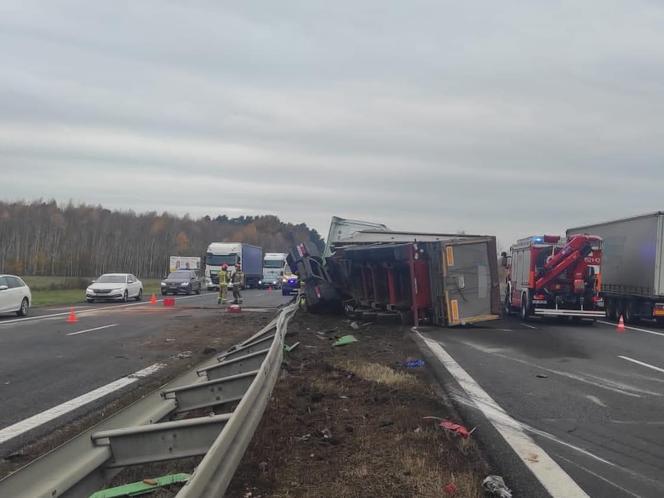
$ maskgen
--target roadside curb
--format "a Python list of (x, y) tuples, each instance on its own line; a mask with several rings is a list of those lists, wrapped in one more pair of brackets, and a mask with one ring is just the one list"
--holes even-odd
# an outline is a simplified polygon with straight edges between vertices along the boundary
[(508, 486), (512, 489), (514, 497), (543, 498), (551, 498), (551, 496), (531, 471), (527, 468), (485, 415), (477, 407), (458, 401), (467, 395), (464, 390), (442, 363), (436, 358), (422, 338), (416, 332), (411, 331), (411, 336), (422, 353), (436, 379), (442, 388), (445, 395), (443, 402), (450, 405), (463, 417), (464, 421), (468, 427), (478, 427), (472, 437), (477, 441), (490, 466), (498, 474), (503, 476)]

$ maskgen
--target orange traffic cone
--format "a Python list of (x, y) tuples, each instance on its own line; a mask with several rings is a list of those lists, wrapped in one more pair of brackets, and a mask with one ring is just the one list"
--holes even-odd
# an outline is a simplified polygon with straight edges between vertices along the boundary
[(624, 333), (625, 331), (625, 327), (624, 320), (622, 315), (620, 315), (616, 330), (620, 333)]
[(157, 304), (157, 299), (156, 294), (153, 293), (150, 299), (150, 304)]
[(268, 292), (271, 293), (273, 290), (272, 286), (269, 286), (268, 288)]
[(68, 322), (66, 323), (77, 323), (78, 321), (78, 319), (75, 313), (74, 307), (72, 307), (71, 306), (69, 315), (66, 321)]

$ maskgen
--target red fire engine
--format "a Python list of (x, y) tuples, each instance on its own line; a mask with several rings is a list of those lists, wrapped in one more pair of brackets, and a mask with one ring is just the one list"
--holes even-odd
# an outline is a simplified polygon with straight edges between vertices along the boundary
[(574, 235), (568, 241), (558, 236), (544, 235), (519, 240), (511, 249), (511, 258), (505, 257), (503, 264), (509, 269), (505, 301), (505, 312), (508, 314), (518, 310), (523, 321), (533, 315), (554, 316), (570, 316), (580, 318), (595, 318), (604, 316), (603, 303), (599, 295), (602, 239), (591, 235)]

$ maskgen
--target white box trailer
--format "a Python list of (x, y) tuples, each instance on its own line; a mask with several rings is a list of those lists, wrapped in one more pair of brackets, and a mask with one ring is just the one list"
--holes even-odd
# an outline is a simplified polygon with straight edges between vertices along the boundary
[(638, 216), (568, 229), (567, 235), (583, 233), (600, 236), (603, 240), (603, 254), (600, 290), (605, 302), (607, 317), (614, 319), (622, 315), (627, 322), (634, 322), (641, 318), (656, 319), (664, 322), (664, 212), (659, 211)]
[(177, 256), (170, 256), (169, 261), (169, 272), (172, 272), (183, 269), (200, 270), (201, 268), (201, 257)]

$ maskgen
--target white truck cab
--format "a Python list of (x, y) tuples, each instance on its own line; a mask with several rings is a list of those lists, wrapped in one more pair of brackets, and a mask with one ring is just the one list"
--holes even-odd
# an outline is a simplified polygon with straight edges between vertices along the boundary
[(288, 254), (284, 253), (265, 253), (263, 261), (263, 277), (260, 283), (259, 283), (261, 287), (268, 288), (266, 287), (278, 288), (281, 286), (283, 275), (290, 273), (286, 260)]

